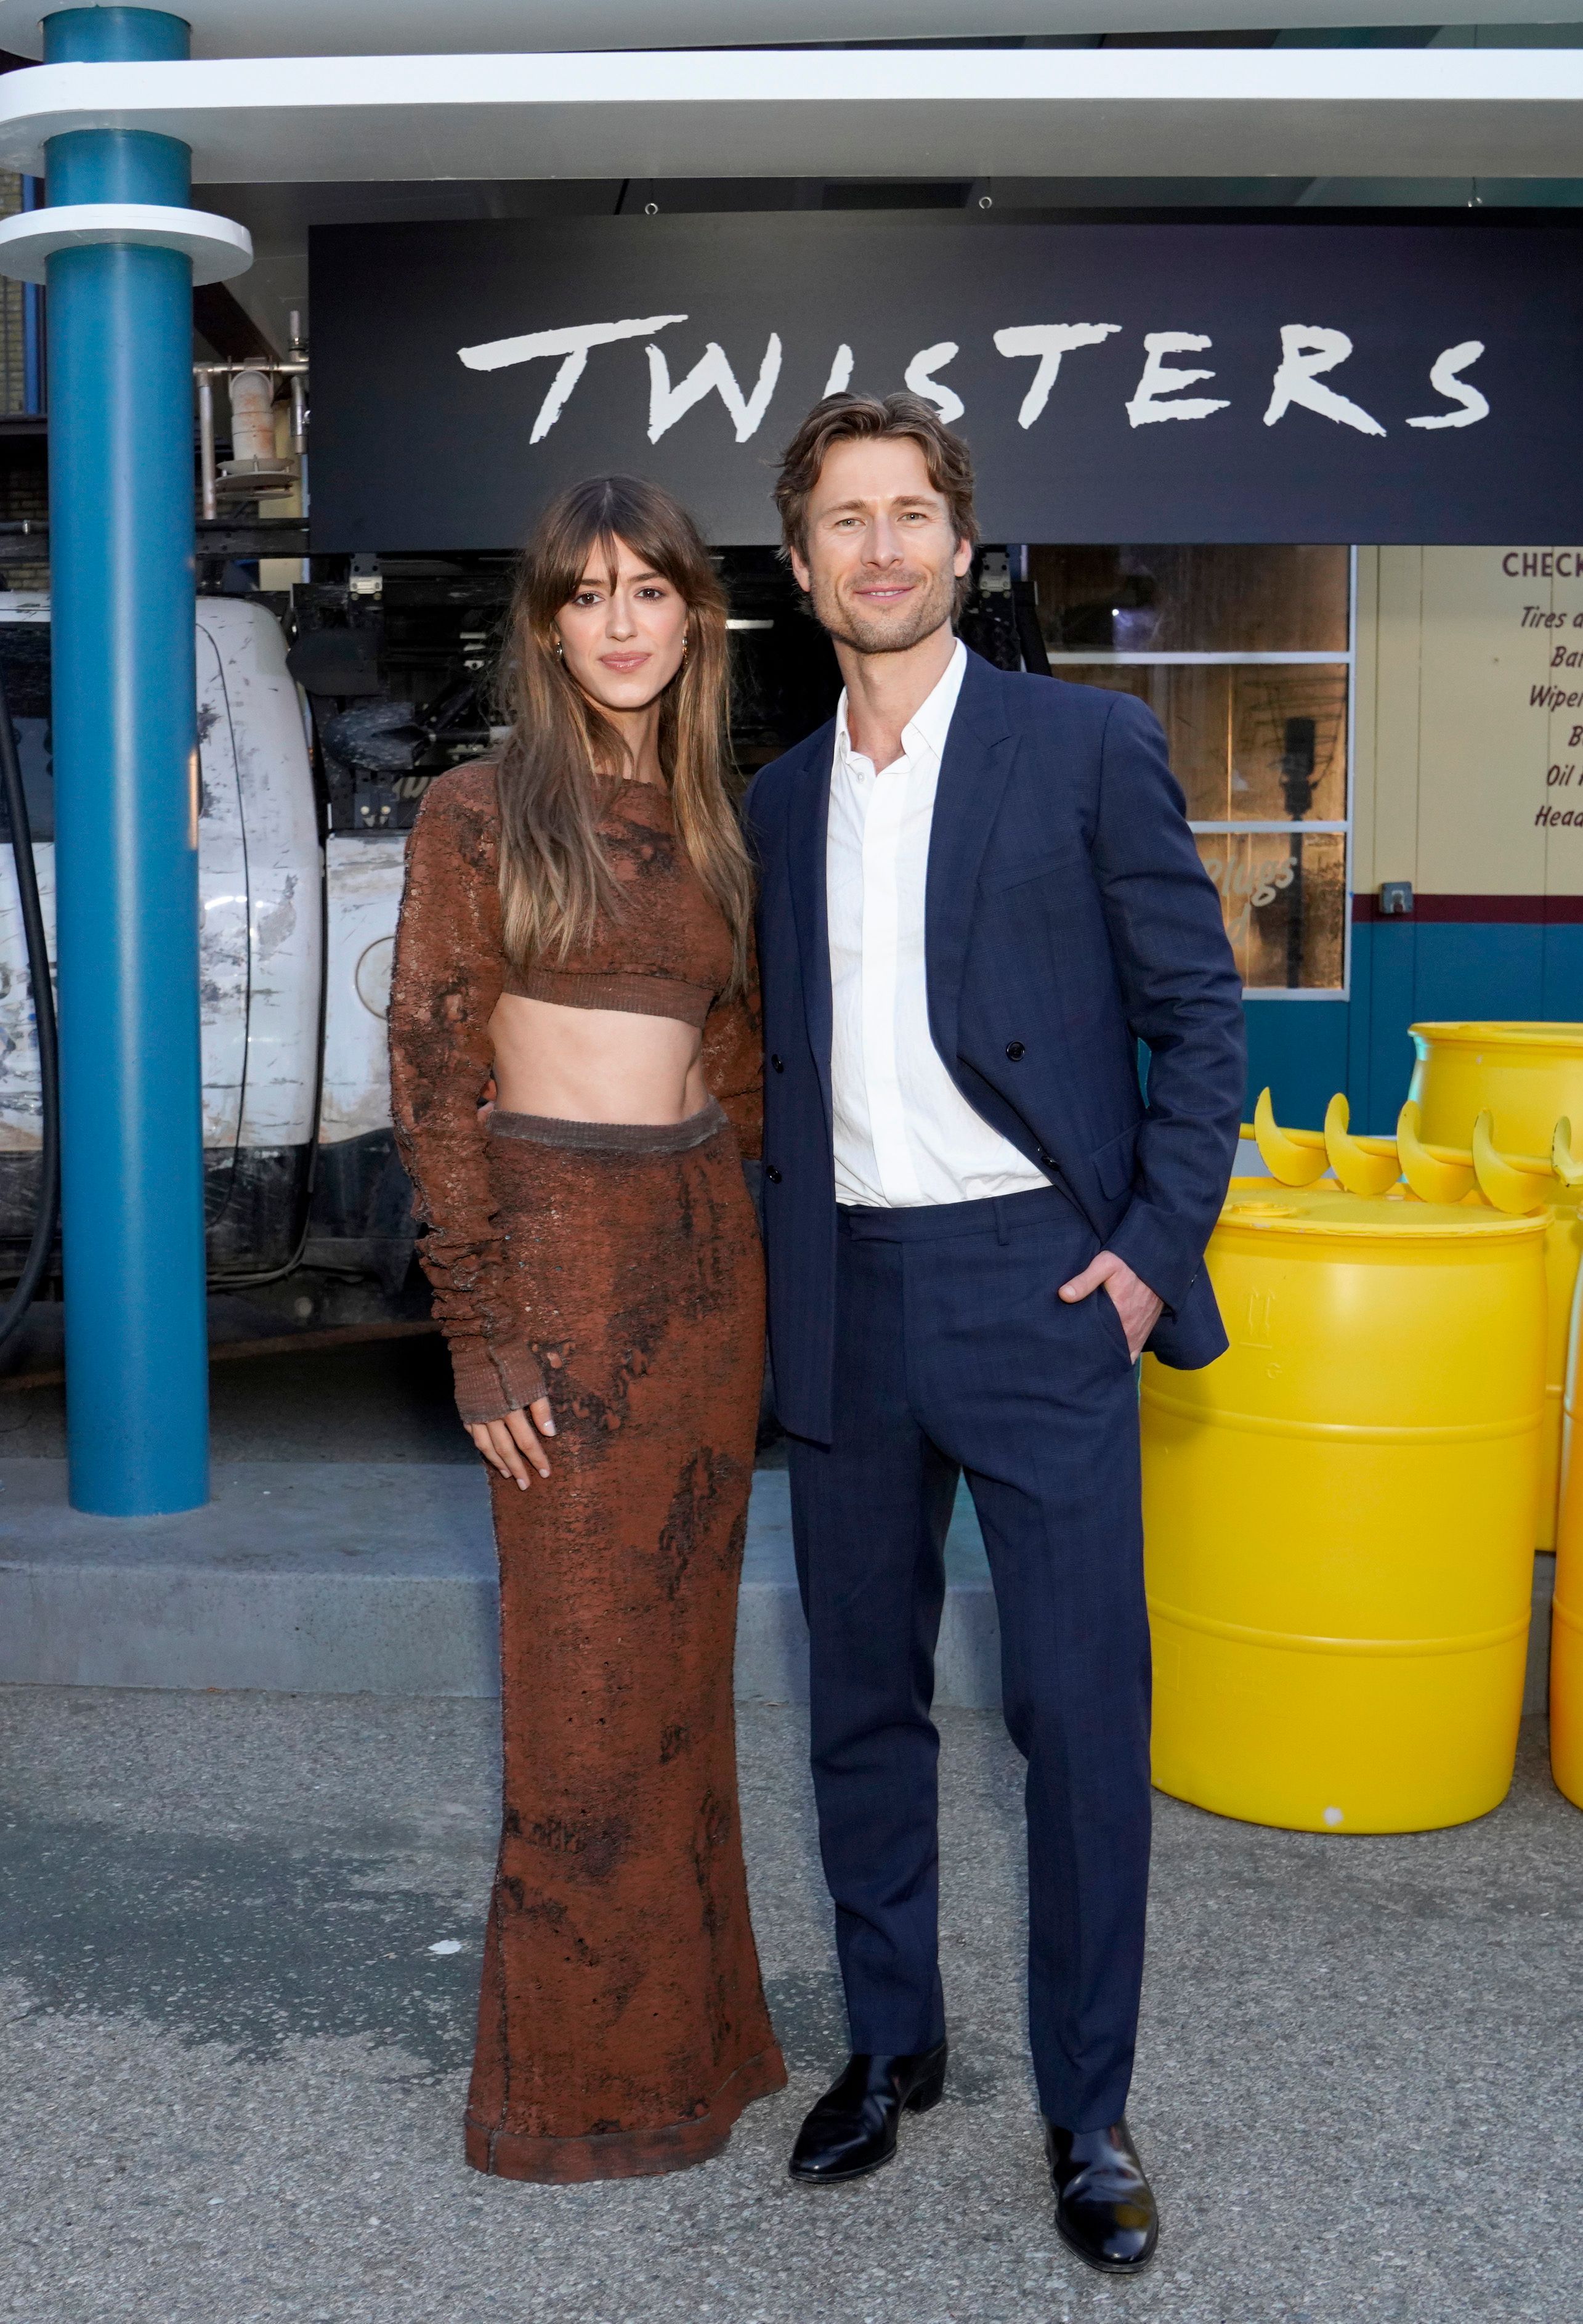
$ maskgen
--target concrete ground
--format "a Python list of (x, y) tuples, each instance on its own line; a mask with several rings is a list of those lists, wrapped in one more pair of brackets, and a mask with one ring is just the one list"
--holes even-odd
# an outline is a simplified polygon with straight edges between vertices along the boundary
[(1171, 2324), (1494, 2324), (1577, 2315), (1583, 2135), (1577, 2101), (1583, 1961), (1583, 1821), (1551, 1788), (1535, 1722), (1508, 1803), (1476, 1826), (1408, 1839), (1321, 1839), (1238, 1826), (1161, 1800), (1149, 1972), (1133, 2120), (1164, 2209), (1163, 2255), (1147, 2278), (1122, 2285), (1087, 2274), (1054, 2236), (1022, 2044), (1018, 1766), (992, 1713), (944, 1713), (945, 1970), (955, 2050), (947, 2104), (907, 2126), (898, 2165), (860, 2187), (811, 2193), (784, 2177), (788, 2141), (844, 2047), (795, 1710), (750, 1705), (741, 1718), (744, 1818), (765, 1978), (794, 2078), (788, 2093), (750, 2109), (722, 2159), (674, 2178), (557, 2190), (483, 2181), (462, 2165), (459, 2130), (494, 1817), (493, 1706), (484, 1702), (12, 1689), (0, 1690), (0, 2318), (31, 2324), (1025, 2324), (1133, 2317)]
[[(1169, 2324), (1563, 2324), (1578, 2311), (1583, 1821), (1549, 1785), (1541, 1722), (1529, 1722), (1514, 1794), (1496, 1814), (1461, 1831), (1403, 1840), (1320, 1839), (1237, 1826), (1160, 1801), (1151, 1954), (1133, 2123), (1163, 2199), (1166, 2240), (1151, 2275), (1123, 2285), (1089, 2275), (1054, 2236), (1022, 2041), (1019, 1768), (993, 1713), (944, 1712), (945, 1970), (956, 2049), (947, 2104), (907, 2128), (898, 2165), (858, 2188), (807, 2193), (783, 2176), (796, 2122), (842, 2057), (844, 2035), (809, 1815), (800, 1711), (750, 1703), (741, 1713), (744, 1818), (765, 1978), (794, 2079), (787, 2093), (751, 2109), (718, 2162), (663, 2180), (556, 2191), (481, 2180), (461, 2164), (459, 2127), (496, 1809), (490, 1701), (103, 1691), (0, 1686), (0, 2320), (19, 2324), (1084, 2324), (1127, 2315)], [(219, 1462), (468, 1462), (436, 1342), (418, 1341), (216, 1365), (215, 1451)], [(60, 1390), (0, 1394), (0, 1456), (58, 1458), (65, 1449)]]

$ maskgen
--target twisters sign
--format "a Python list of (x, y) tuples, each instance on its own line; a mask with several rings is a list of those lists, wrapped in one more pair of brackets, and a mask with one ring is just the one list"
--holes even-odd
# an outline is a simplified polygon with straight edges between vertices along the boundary
[(759, 214), (318, 229), (311, 252), (315, 368), (312, 537), (318, 550), (511, 547), (550, 493), (577, 476), (617, 468), (658, 476), (688, 501), (716, 540), (746, 544), (775, 538), (768, 490), (777, 454), (806, 409), (832, 387), (914, 388), (968, 437), (976, 452), (985, 535), (993, 540), (1500, 541), (1583, 537), (1583, 466), (1575, 455), (1575, 415), (1583, 406), (1583, 231), (1544, 226), (1065, 224), (931, 214)]

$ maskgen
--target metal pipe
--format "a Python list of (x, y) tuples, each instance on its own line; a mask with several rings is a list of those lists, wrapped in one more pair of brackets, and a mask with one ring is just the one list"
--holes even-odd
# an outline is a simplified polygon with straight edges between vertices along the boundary
[(213, 521), (217, 514), (214, 399), (212, 378), (206, 367), (198, 367), (198, 389), (199, 431), (201, 509), (203, 520)]
[(295, 374), (306, 374), (309, 367), (306, 361), (265, 359), (259, 356), (233, 363), (194, 364), (192, 367), (195, 376), (206, 374), (212, 378), (232, 378), (244, 372), (257, 372), (272, 376), (288, 377)]
[[(207, 1499), (207, 1383), (199, 1028), (190, 260), (170, 248), (98, 244), (63, 248), (48, 260), (51, 425), (52, 635), (62, 1107), (62, 1178), (69, 1490), (76, 1508), (108, 1515), (150, 1515), (198, 1507)], [(127, 201), (186, 208), (191, 197), (189, 149), (161, 134), (93, 128), (59, 134), (45, 152), (51, 205)], [(189, 30), (179, 17), (147, 8), (90, 5), (44, 17), (47, 63), (186, 58)]]
[(230, 395), (233, 461), (272, 465), (276, 458), (273, 410), (273, 380), (258, 365), (243, 368), (233, 378)]
[[(305, 514), (308, 507), (306, 456), (307, 445), (306, 366), (306, 347), (301, 330), (299, 310), (291, 310), (290, 316), (290, 337), (289, 357), (293, 364), (301, 364), (301, 370), (293, 369), (290, 374), (290, 449), (299, 462), (300, 504)], [(307, 568), (305, 565), (303, 577), (307, 579)]]

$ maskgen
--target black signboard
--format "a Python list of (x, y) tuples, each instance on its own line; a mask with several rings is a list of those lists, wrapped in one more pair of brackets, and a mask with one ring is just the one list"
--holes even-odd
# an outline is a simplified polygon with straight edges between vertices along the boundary
[(619, 470), (653, 476), (680, 493), (717, 542), (747, 545), (776, 538), (768, 490), (778, 455), (805, 411), (833, 384), (881, 392), (909, 384), (934, 401), (974, 447), (984, 536), (996, 540), (1500, 542), (1583, 540), (1583, 229), (1542, 225), (1077, 223), (927, 214), (762, 213), (318, 228), (312, 235), (312, 545), (322, 551), (511, 548), (554, 492), (584, 475)]

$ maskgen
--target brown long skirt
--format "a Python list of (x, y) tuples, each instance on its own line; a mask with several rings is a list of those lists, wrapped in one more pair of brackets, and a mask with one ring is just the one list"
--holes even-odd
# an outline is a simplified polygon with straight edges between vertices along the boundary
[(765, 2006), (747, 1899), (737, 1805), (732, 1683), (735, 1618), (761, 1379), (763, 1295), (759, 1244), (732, 1130), (713, 1106), (671, 1130), (551, 1122), (497, 1113), (489, 1146), (496, 1201), (556, 1418), (549, 1480), (520, 1488), (492, 1475), (502, 1593), (504, 1821), (485, 1944), (477, 2046), (465, 2119), (465, 2156), (479, 2170), (554, 2183), (658, 2173), (698, 2163), (720, 2151), (744, 2105), (785, 2085), (785, 2070)]

